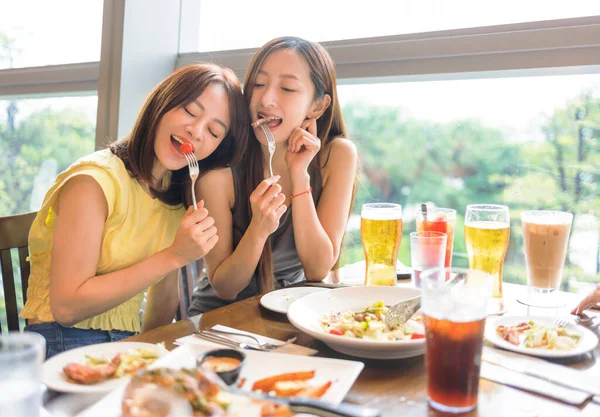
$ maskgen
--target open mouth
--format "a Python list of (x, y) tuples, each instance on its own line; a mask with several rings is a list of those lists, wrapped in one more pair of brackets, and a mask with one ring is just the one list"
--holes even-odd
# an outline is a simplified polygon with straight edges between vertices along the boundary
[(282, 119), (278, 117), (272, 116), (267, 116), (260, 113), (258, 115), (258, 119), (253, 122), (252, 123), (252, 127), (258, 127), (261, 125), (265, 125), (269, 127), (270, 129), (274, 128), (278, 126), (282, 123)]
[(178, 138), (172, 135), (171, 134), (170, 139), (172, 144), (177, 151), (182, 155), (184, 155), (184, 153), (182, 149), (181, 149), (184, 144), (189, 142), (185, 142)]

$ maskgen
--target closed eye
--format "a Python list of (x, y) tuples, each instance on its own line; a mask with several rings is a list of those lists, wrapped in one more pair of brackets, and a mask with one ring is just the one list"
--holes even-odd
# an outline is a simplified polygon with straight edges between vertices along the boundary
[(195, 117), (195, 115), (190, 112), (185, 106), (184, 108), (185, 112), (189, 115), (193, 117)]
[(216, 139), (218, 139), (218, 135), (214, 133), (211, 129), (209, 129), (209, 133)]
[(287, 92), (292, 92), (297, 91), (292, 89), (291, 89), (283, 87), (282, 86), (282, 90), (286, 91)]
[(260, 88), (265, 86), (265, 84), (263, 84), (255, 83), (254, 86), (254, 88)]

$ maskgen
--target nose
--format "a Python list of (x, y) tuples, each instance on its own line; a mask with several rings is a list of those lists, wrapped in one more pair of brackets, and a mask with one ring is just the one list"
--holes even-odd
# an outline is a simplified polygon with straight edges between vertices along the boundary
[(203, 136), (202, 131), (203, 133), (204, 125), (201, 121), (196, 121), (195, 123), (191, 123), (187, 125), (186, 126), (186, 131), (188, 135), (190, 140), (194, 141), (195, 140), (201, 140)]
[(276, 102), (276, 89), (267, 85), (263, 90), (260, 99), (260, 105), (265, 108), (274, 106)]

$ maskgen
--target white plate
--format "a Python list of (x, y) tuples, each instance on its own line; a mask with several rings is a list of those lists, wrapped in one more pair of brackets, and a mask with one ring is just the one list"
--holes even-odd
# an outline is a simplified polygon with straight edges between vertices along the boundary
[(291, 288), (285, 288), (267, 293), (261, 297), (260, 304), (264, 307), (272, 311), (284, 314), (286, 314), (290, 305), (296, 300), (309, 294), (330, 289), (327, 288), (318, 287), (295, 287)]
[(69, 381), (62, 370), (68, 363), (74, 362), (85, 363), (85, 356), (86, 354), (96, 357), (106, 357), (110, 359), (119, 353), (124, 353), (131, 349), (143, 348), (146, 349), (158, 349), (158, 352), (161, 356), (168, 352), (165, 348), (154, 344), (138, 342), (113, 342), (86, 346), (79, 348), (66, 351), (53, 357), (45, 362), (42, 369), (42, 382), (50, 389), (61, 392), (82, 393), (93, 393), (108, 392), (118, 386), (129, 380), (129, 377), (108, 380), (100, 383), (89, 385), (77, 384)]
[(325, 343), (334, 350), (356, 357), (380, 359), (395, 359), (413, 357), (423, 354), (425, 349), (425, 339), (420, 339), (401, 341), (372, 341), (332, 335), (324, 332), (320, 323), (321, 318), (328, 314), (349, 311), (358, 311), (375, 302), (381, 300), (388, 306), (421, 294), (421, 290), (416, 288), (402, 287), (347, 287), (308, 295), (292, 303), (288, 311), (288, 318), (292, 324), (300, 330)]
[(551, 350), (539, 348), (526, 348), (521, 346), (517, 346), (503, 339), (496, 333), (496, 329), (499, 325), (510, 326), (520, 323), (531, 321), (542, 324), (552, 324), (555, 319), (551, 317), (517, 316), (504, 316), (492, 320), (488, 319), (486, 322), (485, 337), (488, 341), (501, 348), (524, 354), (541, 357), (550, 358), (557, 358), (575, 356), (585, 353), (595, 348), (598, 343), (598, 337), (590, 330), (578, 325), (570, 324), (565, 327), (570, 331), (579, 333), (582, 337), (575, 349), (571, 350)]
[[(256, 380), (277, 374), (288, 372), (316, 370), (315, 377), (310, 381), (316, 383), (323, 383), (330, 379), (333, 383), (321, 400), (338, 405), (344, 398), (365, 365), (360, 362), (309, 356), (304, 356), (244, 350), (246, 362), (239, 378), (246, 378), (243, 388), (251, 387)], [(184, 367), (194, 367), (197, 356), (207, 351), (224, 347), (210, 342), (203, 344), (188, 344), (180, 346), (158, 360), (148, 368), (152, 369), (166, 367), (176, 369)], [(76, 417), (121, 417), (121, 403), (125, 387), (121, 386), (98, 402), (82, 412)]]

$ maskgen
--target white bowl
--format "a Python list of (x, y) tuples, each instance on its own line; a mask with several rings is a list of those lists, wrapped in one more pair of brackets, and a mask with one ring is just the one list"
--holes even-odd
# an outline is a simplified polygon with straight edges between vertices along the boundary
[(290, 305), (287, 315), (291, 323), (298, 329), (323, 342), (333, 349), (342, 353), (363, 358), (386, 359), (397, 359), (418, 356), (424, 353), (425, 347), (425, 338), (401, 341), (375, 341), (351, 338), (325, 333), (320, 324), (321, 318), (328, 314), (349, 311), (359, 311), (377, 301), (382, 300), (388, 306), (421, 294), (421, 290), (416, 288), (402, 287), (347, 287), (309, 294), (295, 301)]

